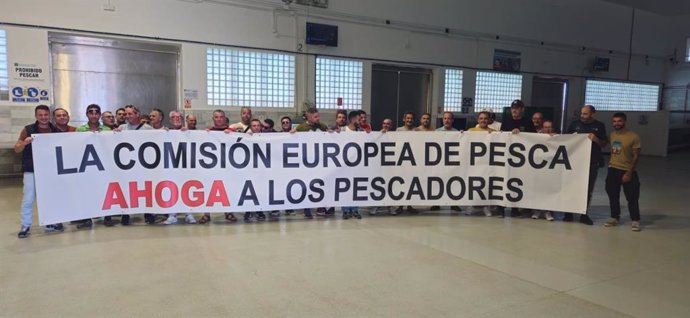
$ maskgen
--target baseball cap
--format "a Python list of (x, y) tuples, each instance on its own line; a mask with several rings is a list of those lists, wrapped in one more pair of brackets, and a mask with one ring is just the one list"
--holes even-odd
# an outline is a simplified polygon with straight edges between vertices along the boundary
[(523, 102), (521, 100), (517, 99), (513, 101), (512, 100), (511, 107), (511, 108), (516, 107), (523, 108), (525, 106)]

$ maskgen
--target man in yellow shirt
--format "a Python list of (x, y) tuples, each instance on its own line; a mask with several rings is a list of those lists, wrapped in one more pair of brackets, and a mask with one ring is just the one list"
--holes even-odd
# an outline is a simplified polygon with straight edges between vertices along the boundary
[(620, 214), (620, 189), (622, 188), (628, 203), (628, 208), (632, 222), (630, 227), (634, 231), (640, 231), (640, 213), (639, 206), (640, 184), (636, 168), (639, 158), (641, 150), (640, 138), (637, 134), (627, 129), (626, 124), (627, 116), (623, 113), (615, 113), (612, 120), (614, 131), (610, 137), (611, 151), (611, 155), (606, 182), (606, 191), (609, 197), (611, 212), (611, 216), (605, 224), (606, 227), (611, 227), (619, 224)]
[(488, 111), (481, 111), (478, 116), (478, 124), (474, 127), (473, 127), (467, 130), (469, 131), (474, 132), (480, 131), (479, 132), (485, 131), (483, 132), (489, 132), (494, 131), (494, 130), (488, 127), (489, 121), (489, 119), (491, 115)]

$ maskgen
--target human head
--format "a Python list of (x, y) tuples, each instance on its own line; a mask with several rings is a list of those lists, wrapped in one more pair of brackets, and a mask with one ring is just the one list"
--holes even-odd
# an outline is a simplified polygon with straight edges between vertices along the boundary
[(403, 121), (404, 125), (410, 128), (414, 125), (414, 117), (415, 117), (413, 112), (406, 112), (403, 117)]
[(281, 130), (286, 132), (291, 130), (292, 128), (292, 122), (290, 117), (288, 116), (284, 116), (280, 118), (281, 124)]
[(36, 119), (39, 124), (40, 125), (44, 126), (49, 124), (50, 120), (50, 113), (51, 115), (50, 108), (46, 105), (37, 105), (34, 110), (35, 116)]
[(389, 118), (385, 118), (382, 122), (382, 130), (386, 130), (387, 131), (392, 129), (393, 125), (393, 121)]
[(511, 114), (513, 119), (521, 119), (524, 111), (524, 104), (521, 100), (517, 99), (511, 103)]
[(431, 123), (431, 114), (424, 112), (420, 118), (420, 125), (425, 128), (429, 128)]
[(262, 124), (261, 120), (257, 119), (251, 119), (250, 122), (250, 130), (254, 133), (261, 133), (263, 128), (263, 124)]
[(543, 115), (541, 112), (535, 112), (532, 116), (532, 122), (535, 128), (538, 130), (542, 128), (544, 120)]
[(195, 130), (197, 125), (197, 118), (192, 114), (187, 114), (185, 118), (186, 119), (186, 123), (187, 129), (191, 130)]
[(88, 120), (89, 124), (98, 124), (100, 120), (101, 116), (101, 109), (99, 105), (95, 104), (91, 104), (87, 106), (86, 113)]
[(157, 108), (153, 108), (149, 114), (149, 119), (150, 123), (153, 127), (157, 128), (161, 127), (163, 123), (164, 115), (163, 111)]
[(219, 128), (227, 127), (227, 121), (226, 116), (223, 110), (217, 109), (213, 111), (213, 121), (214, 127)]
[(178, 111), (172, 111), (170, 112), (169, 113), (169, 119), (170, 127), (173, 129), (181, 129), (183, 126), (182, 114)]
[(442, 121), (443, 123), (443, 127), (447, 130), (448, 130), (452, 129), (454, 121), (454, 116), (452, 112), (447, 111), (443, 113)]
[(621, 112), (616, 112), (612, 117), (612, 124), (615, 131), (619, 131), (624, 129), (626, 128), (626, 124), (627, 118), (626, 114)]
[(341, 127), (347, 125), (348, 119), (347, 111), (339, 109), (336, 113), (336, 121), (335, 119), (336, 125), (337, 127)]
[(362, 110), (359, 110), (360, 122), (360, 126), (363, 125), (367, 124), (367, 115), (366, 111)]
[(320, 123), (320, 116), (317, 108), (313, 107), (310, 107), (305, 113), (307, 122), (311, 125), (315, 125)]
[(252, 115), (251, 107), (245, 106), (241, 108), (241, 122), (246, 125), (249, 125)]
[(66, 126), (69, 122), (70, 119), (68, 111), (63, 108), (57, 108), (53, 111), (53, 115), (56, 125), (61, 126)]
[(580, 121), (584, 123), (590, 123), (594, 121), (594, 115), (596, 111), (595, 107), (591, 105), (585, 105), (581, 108), (580, 113)]
[(348, 124), (354, 126), (355, 128), (359, 128), (361, 125), (361, 116), (360, 111), (351, 111), (348, 115)]
[(262, 130), (265, 132), (273, 132), (274, 130), (274, 124), (275, 124), (273, 120), (269, 118), (268, 118), (264, 120), (264, 121)]
[(490, 116), (491, 118), (491, 114), (487, 111), (481, 111), (478, 115), (478, 119), (477, 119), (479, 127), (484, 129), (488, 127)]
[(115, 115), (116, 119), (116, 123), (119, 125), (124, 124), (126, 121), (126, 113), (125, 108), (121, 108), (123, 107), (116, 109)]
[(550, 120), (544, 120), (542, 125), (541, 132), (547, 134), (549, 134), (554, 133), (553, 122)]
[(115, 121), (115, 117), (111, 111), (104, 111), (101, 116), (101, 120), (105, 126), (112, 127), (116, 126)]
[(140, 123), (140, 112), (137, 106), (133, 105), (128, 105), (124, 107), (125, 111), (125, 117), (128, 124), (133, 125), (139, 125)]

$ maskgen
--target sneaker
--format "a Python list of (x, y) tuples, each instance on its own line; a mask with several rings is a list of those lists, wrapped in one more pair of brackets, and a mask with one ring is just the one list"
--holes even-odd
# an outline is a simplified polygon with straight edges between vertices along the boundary
[(579, 222), (588, 225), (592, 225), (594, 224), (592, 220), (585, 214), (584, 214), (580, 216)]
[(17, 234), (18, 238), (25, 238), (31, 235), (30, 231), (30, 227), (26, 226), (28, 227), (22, 227), (19, 233)]
[(378, 210), (378, 207), (371, 207), (368, 212), (370, 216), (371, 215), (376, 215)]
[(460, 206), (451, 206), (451, 210), (454, 211), (458, 212), (462, 211), (462, 210)]
[(393, 211), (396, 213), (390, 213), (394, 215), (395, 215), (404, 213), (403, 212), (403, 208), (404, 207), (400, 206)]
[(251, 222), (252, 217), (252, 213), (250, 212), (245, 212), (244, 215), (244, 221), (247, 222)]
[(483, 212), (486, 217), (488, 217), (492, 216), (492, 214), (491, 210), (489, 206), (484, 206), (483, 208)]
[(641, 229), (639, 221), (633, 221), (631, 224), (631, 230), (637, 232), (639, 232)]
[(64, 227), (63, 227), (62, 223), (56, 223), (58, 224), (53, 224), (45, 226), (45, 232), (49, 232), (47, 233), (54, 232), (60, 232), (64, 231)]
[(146, 225), (147, 224), (154, 224), (156, 218), (154, 214), (145, 214), (144, 216)]
[(130, 221), (130, 216), (128, 215), (123, 215), (121, 218), (121, 225), (126, 226), (131, 224)]
[(343, 212), (342, 217), (345, 220), (350, 219), (351, 216), (349, 212)]
[(269, 212), (269, 217), (272, 218), (279, 218), (280, 214), (281, 213), (277, 210), (276, 210)]
[(52, 224), (50, 225), (46, 225), (45, 228), (45, 232), (49, 233), (57, 231), (58, 230), (54, 227), (56, 226)]
[(335, 214), (335, 208), (333, 207), (329, 208), (328, 208), (326, 212), (326, 216), (328, 217), (336, 215)]
[(197, 222), (197, 221), (192, 214), (187, 214), (185, 218), (185, 222), (188, 224), (196, 224)]
[(171, 214), (163, 223), (166, 225), (172, 225), (177, 223), (178, 221), (177, 216)]
[(619, 224), (619, 220), (614, 218), (610, 218), (605, 222), (604, 226), (607, 227), (613, 227), (618, 225)]
[(257, 221), (265, 221), (266, 219), (266, 217), (264, 213), (262, 212), (256, 212), (256, 217)]
[(362, 217), (359, 213), (358, 211), (355, 211), (351, 213), (353, 217), (358, 219), (362, 219)]
[(411, 206), (408, 205), (407, 208), (407, 212), (411, 214), (418, 214), (419, 212), (419, 211)]
[(554, 218), (551, 212), (550, 211), (546, 211), (545, 213), (544, 211), (544, 215), (547, 221), (554, 221)]
[(77, 229), (81, 229), (92, 228), (93, 222), (91, 219), (87, 219), (85, 220), (84, 220), (78, 224), (77, 225)]
[(290, 216), (295, 214), (294, 210), (285, 210), (285, 214), (286, 216)]
[(430, 211), (438, 211), (440, 210), (440, 206), (431, 206)]
[(474, 212), (472, 209), (468, 209), (466, 210), (461, 212), (461, 214), (468, 216), (472, 216)]
[(534, 219), (539, 219), (540, 213), (540, 211), (536, 210), (532, 213), (532, 214), (531, 218)]
[(104, 219), (104, 223), (103, 221), (104, 226), (109, 227), (111, 227), (115, 225), (114, 221), (113, 221), (111, 216), (106, 216)]
[(326, 216), (327, 212), (325, 208), (317, 208), (317, 210), (316, 215), (319, 216), (323, 217)]

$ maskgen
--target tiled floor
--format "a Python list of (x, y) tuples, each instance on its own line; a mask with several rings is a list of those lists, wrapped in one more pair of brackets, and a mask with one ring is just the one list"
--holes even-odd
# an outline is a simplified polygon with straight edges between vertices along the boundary
[(366, 217), (361, 220), (324, 219), (304, 220), (301, 216), (281, 217), (280, 221), (255, 224), (225, 224), (219, 214), (212, 225), (145, 226), (140, 218), (134, 226), (106, 228), (99, 224), (92, 230), (76, 231), (72, 225), (62, 234), (46, 234), (34, 226), (32, 238), (17, 240), (21, 179), (0, 179), (0, 317), (99, 317), (103, 316), (158, 317), (592, 317), (690, 317), (690, 217), (686, 202), (690, 195), (690, 153), (686, 152), (663, 158), (643, 157), (641, 163), (643, 232), (631, 233), (626, 212), (623, 225), (616, 228), (602, 227), (608, 211), (601, 170), (593, 203), (595, 226), (530, 219), (503, 219), (460, 215), (444, 210), (417, 215)]

